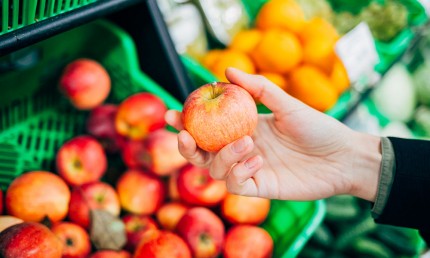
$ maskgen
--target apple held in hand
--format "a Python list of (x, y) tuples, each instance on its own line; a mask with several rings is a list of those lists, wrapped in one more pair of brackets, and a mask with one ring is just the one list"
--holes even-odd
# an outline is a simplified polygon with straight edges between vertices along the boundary
[(91, 251), (91, 245), (89, 236), (87, 232), (80, 226), (76, 224), (68, 222), (62, 222), (54, 225), (50, 230), (59, 238), (63, 245), (63, 251), (62, 258), (86, 258)]
[(103, 102), (109, 95), (111, 87), (111, 82), (108, 72), (98, 62), (88, 59), (78, 59), (67, 65), (60, 79), (60, 83), (59, 87), (61, 92), (67, 97), (75, 108), (82, 110), (89, 110), (103, 103)]
[(224, 199), (221, 204), (221, 215), (229, 222), (233, 224), (241, 224), (258, 225), (262, 223), (267, 217), (270, 210), (270, 200), (264, 198), (243, 196), (241, 195), (236, 195), (229, 193)]
[(151, 217), (147, 215), (142, 215), (128, 214), (121, 218), (124, 223), (126, 231), (127, 241), (125, 248), (130, 251), (133, 252), (141, 240), (150, 235), (152, 230), (158, 230), (158, 227), (155, 221)]
[(192, 92), (185, 101), (182, 114), (184, 127), (191, 135), (195, 140), (198, 146), (205, 151), (214, 152), (218, 151), (226, 145), (246, 135), (252, 136), (257, 124), (258, 116), (255, 102), (251, 95), (245, 90), (237, 85), (220, 82), (204, 85)]
[(223, 250), (223, 257), (228, 258), (246, 258), (250, 257), (257, 258), (271, 258), (272, 256), (274, 245), (273, 240), (266, 230), (256, 226), (246, 225), (239, 225), (233, 227), (227, 232), (225, 240), (225, 244)]
[(102, 146), (96, 139), (90, 136), (82, 135), (71, 139), (62, 145), (57, 154), (56, 159), (56, 164), (58, 172), (69, 185), (74, 186), (78, 186), (86, 183), (98, 181), (103, 176), (106, 171), (107, 165), (107, 159)]

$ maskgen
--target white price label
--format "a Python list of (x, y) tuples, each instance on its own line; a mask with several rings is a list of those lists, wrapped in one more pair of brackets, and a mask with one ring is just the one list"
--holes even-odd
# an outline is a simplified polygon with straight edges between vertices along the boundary
[(419, 3), (420, 1), (420, 3), (424, 8), (427, 15), (428, 17), (430, 13), (430, 0), (418, 0)]
[(335, 49), (336, 53), (342, 61), (346, 69), (351, 82), (355, 82), (362, 76), (373, 72), (374, 67), (379, 61), (379, 57), (376, 50), (374, 40), (368, 26), (365, 22), (360, 22), (356, 27), (340, 38), (336, 44)]

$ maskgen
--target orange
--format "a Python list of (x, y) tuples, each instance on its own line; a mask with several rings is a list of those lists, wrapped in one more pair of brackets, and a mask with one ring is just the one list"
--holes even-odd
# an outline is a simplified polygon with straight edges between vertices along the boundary
[(296, 67), (302, 60), (302, 47), (297, 37), (292, 33), (277, 29), (271, 29), (264, 32), (261, 40), (251, 54), (251, 56), (260, 72), (271, 72), (284, 74)]
[(324, 19), (319, 17), (315, 17), (305, 24), (303, 28), (300, 32), (299, 35), (300, 40), (304, 43), (310, 42), (311, 41), (317, 38), (323, 38), (333, 43), (334, 44), (339, 38), (340, 37), (334, 26)]
[(339, 94), (343, 93), (345, 90), (349, 88), (350, 83), (348, 75), (346, 70), (342, 62), (339, 58), (336, 57), (334, 63), (333, 68), (331, 72), (330, 77), (331, 82)]
[(286, 78), (280, 74), (267, 72), (263, 72), (259, 74), (265, 77), (272, 82), (285, 91), (287, 91), (288, 87), (288, 82)]
[(301, 30), (305, 23), (305, 17), (304, 13), (299, 4), (292, 0), (272, 0), (265, 3), (257, 15), (256, 20), (256, 27), (264, 30), (272, 28), (279, 28), (288, 30), (292, 32), (297, 33)]
[(338, 97), (337, 91), (330, 81), (328, 77), (322, 72), (318, 68), (308, 65), (303, 65), (293, 70), (290, 74), (289, 81), (290, 82), (289, 93), (293, 96), (315, 109), (323, 112), (334, 106), (337, 101)]
[(248, 54), (253, 50), (261, 39), (262, 35), (262, 32), (256, 29), (250, 29), (248, 30), (244, 30), (237, 33), (234, 37), (229, 46), (229, 48), (235, 50)]
[(228, 81), (225, 75), (225, 70), (229, 67), (233, 67), (241, 70), (247, 73), (255, 74), (255, 67), (250, 57), (243, 53), (235, 50), (226, 49), (216, 55), (211, 66), (207, 67), (214, 75), (222, 81)]
[(335, 54), (334, 49), (334, 42), (326, 38), (319, 37), (303, 44), (303, 62), (309, 64), (316, 66), (326, 73), (329, 74), (332, 69), (334, 61)]
[(205, 55), (202, 60), (202, 64), (206, 67), (208, 68), (213, 66), (213, 65), (216, 61), (219, 56), (223, 51), (222, 49), (212, 49), (214, 50), (209, 50)]

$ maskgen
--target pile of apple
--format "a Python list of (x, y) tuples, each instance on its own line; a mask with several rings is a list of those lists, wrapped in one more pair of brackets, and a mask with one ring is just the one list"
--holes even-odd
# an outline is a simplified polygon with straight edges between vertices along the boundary
[[(87, 59), (79, 59), (66, 66), (60, 82), (60, 89), (75, 108), (89, 113), (84, 135), (79, 135), (64, 142), (56, 154), (56, 171), (29, 171), (16, 178), (9, 186), (3, 197), (0, 190), (0, 215), (4, 209), (6, 214), (0, 217), (0, 257), (89, 257), (93, 258), (138, 257), (164, 257), (168, 258), (183, 257), (271, 257), (273, 250), (273, 240), (267, 232), (259, 226), (266, 218), (270, 209), (270, 201), (266, 199), (233, 195), (227, 192), (225, 182), (212, 179), (207, 170), (189, 164), (179, 153), (176, 133), (166, 129), (164, 115), (167, 109), (162, 100), (150, 93), (137, 93), (117, 104), (105, 104), (112, 83), (107, 72), (98, 62)], [(111, 238), (107, 229), (106, 234), (94, 236), (94, 211), (102, 211), (117, 220), (105, 226), (113, 227), (124, 236), (125, 242), (118, 241), (112, 245), (100, 244)], [(118, 154), (126, 168), (112, 185), (104, 180), (108, 166), (108, 158)]]

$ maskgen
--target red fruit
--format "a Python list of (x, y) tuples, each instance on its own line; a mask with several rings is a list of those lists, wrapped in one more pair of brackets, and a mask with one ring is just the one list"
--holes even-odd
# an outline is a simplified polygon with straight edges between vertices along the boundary
[(178, 202), (173, 202), (169, 203), (165, 203), (158, 211), (157, 210), (156, 217), (159, 223), (164, 229), (173, 231), (176, 227), (177, 224), (185, 213), (186, 213), (189, 208), (189, 207), (182, 203)]
[(183, 258), (191, 258), (191, 254), (189, 249), (186, 243), (180, 237), (175, 234), (171, 232), (165, 231), (160, 231), (150, 239), (141, 242), (135, 251), (134, 258)]
[(225, 245), (223, 251), (223, 257), (228, 258), (246, 258), (250, 257), (257, 258), (271, 258), (272, 256), (274, 244), (272, 239), (268, 232), (261, 228), (256, 226), (246, 225), (239, 225), (231, 228), (226, 235), (225, 241)]
[(80, 226), (76, 224), (68, 222), (62, 222), (54, 225), (50, 230), (59, 238), (63, 245), (62, 258), (86, 258), (91, 251), (91, 245), (89, 236), (87, 232)]
[(92, 254), (89, 258), (131, 258), (132, 256), (131, 254), (126, 251), (122, 250), (123, 251), (105, 250), (100, 250), (102, 251), (98, 251)]
[(1, 189), (0, 190), (0, 215), (3, 214), (3, 208), (4, 210), (3, 205), (3, 201), (4, 201), (3, 197), (3, 193)]
[(158, 230), (158, 227), (155, 221), (150, 217), (146, 215), (141, 215), (127, 214), (122, 219), (125, 225), (126, 232), (127, 238), (127, 242), (125, 248), (126, 249), (133, 252), (141, 240), (145, 238), (145, 236), (149, 236), (153, 230)]
[(178, 191), (177, 182), (179, 174), (179, 171), (176, 171), (170, 175), (168, 179), (168, 195), (171, 200), (179, 200), (180, 198), (180, 196)]
[(233, 224), (241, 224), (258, 225), (262, 223), (267, 217), (270, 210), (270, 200), (265, 198), (242, 196), (228, 193), (224, 199), (221, 204), (221, 213), (224, 218), (229, 222)]

